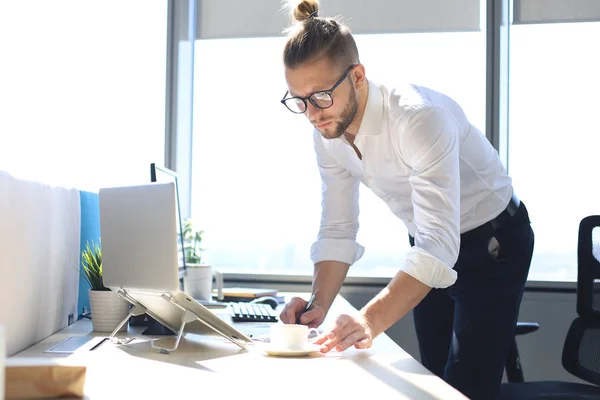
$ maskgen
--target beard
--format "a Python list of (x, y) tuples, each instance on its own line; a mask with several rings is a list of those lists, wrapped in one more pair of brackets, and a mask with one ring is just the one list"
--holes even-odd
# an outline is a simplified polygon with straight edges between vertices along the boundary
[(338, 122), (331, 123), (331, 125), (335, 125), (332, 132), (326, 131), (328, 130), (320, 131), (323, 137), (327, 139), (333, 139), (341, 137), (345, 133), (347, 129), (354, 119), (356, 115), (358, 108), (358, 102), (356, 98), (356, 90), (352, 85), (351, 90), (346, 107), (345, 107), (340, 116)]

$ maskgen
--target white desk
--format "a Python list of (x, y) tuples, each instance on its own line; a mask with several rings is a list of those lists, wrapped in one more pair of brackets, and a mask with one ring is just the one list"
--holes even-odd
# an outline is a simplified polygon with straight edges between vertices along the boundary
[[(393, 399), (467, 399), (462, 394), (431, 373), (385, 335), (378, 336), (371, 349), (359, 350), (352, 348), (340, 353), (333, 351), (325, 355), (319, 354), (295, 358), (269, 356), (256, 345), (244, 350), (221, 338), (186, 334), (175, 352), (165, 355), (152, 350), (149, 341), (151, 337), (139, 335), (141, 328), (130, 328), (128, 332), (117, 336), (135, 336), (136, 340), (126, 345), (117, 345), (107, 342), (92, 351), (79, 352), (63, 356), (65, 363), (83, 364), (87, 366), (85, 389), (86, 397), (92, 399), (155, 399), (194, 398), (231, 399), (235, 398), (254, 399), (278, 398), (285, 399), (343, 399), (370, 398)], [(92, 332), (91, 320), (81, 320), (35, 345), (19, 353), (13, 357), (58, 357), (43, 351), (72, 336), (107, 336), (108, 333)], [(356, 311), (347, 301), (339, 296), (327, 318), (334, 318), (340, 313)], [(230, 322), (228, 310), (218, 310), (217, 313)], [(168, 346), (175, 340), (167, 336), (159, 345)], [(249, 327), (248, 322), (234, 325), (244, 332)], [(327, 319), (323, 327), (329, 326)]]

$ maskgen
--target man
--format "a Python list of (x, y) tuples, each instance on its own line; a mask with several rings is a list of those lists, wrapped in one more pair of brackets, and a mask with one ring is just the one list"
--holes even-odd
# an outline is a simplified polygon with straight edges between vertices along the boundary
[(404, 222), (410, 235), (411, 248), (404, 263), (388, 285), (355, 315), (339, 315), (332, 329), (316, 339), (322, 352), (370, 347), (372, 340), (412, 310), (423, 364), (430, 370), (473, 399), (493, 399), (498, 390), (510, 344), (513, 340), (519, 307), (532, 256), (534, 239), (526, 208), (513, 194), (512, 183), (496, 152), (479, 130), (469, 122), (459, 105), (446, 95), (415, 85), (392, 88), (370, 82), (359, 59), (356, 45), (348, 28), (335, 20), (318, 16), (318, 1), (304, 0), (292, 10), (296, 23), (291, 27), (284, 51), (285, 75), (289, 90), (281, 101), (293, 112), (304, 114), (314, 126), (315, 151), (323, 185), (322, 216), (318, 238), (311, 251), (314, 268), (313, 291), (316, 300), (305, 314), (306, 301), (293, 298), (280, 314), (283, 323), (301, 323), (313, 327), (321, 325), (352, 264), (362, 256), (363, 249), (356, 241), (358, 226), (358, 187), (361, 181), (387, 203), (393, 213)]

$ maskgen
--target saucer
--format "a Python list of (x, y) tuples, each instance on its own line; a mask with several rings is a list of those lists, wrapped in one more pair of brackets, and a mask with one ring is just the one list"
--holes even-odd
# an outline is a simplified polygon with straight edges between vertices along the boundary
[(300, 349), (285, 349), (277, 348), (269, 344), (265, 344), (260, 346), (264, 351), (270, 355), (275, 356), (285, 356), (290, 357), (299, 356), (303, 356), (320, 351), (321, 346), (314, 344), (307, 344), (304, 348)]

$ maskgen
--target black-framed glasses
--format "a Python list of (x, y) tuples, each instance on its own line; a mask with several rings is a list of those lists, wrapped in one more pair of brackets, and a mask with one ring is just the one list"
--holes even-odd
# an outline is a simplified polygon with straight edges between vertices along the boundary
[(294, 113), (301, 114), (305, 112), (308, 106), (307, 101), (317, 108), (324, 109), (331, 107), (333, 104), (333, 100), (332, 93), (346, 78), (349, 72), (359, 64), (352, 64), (348, 68), (340, 78), (333, 86), (331, 89), (327, 90), (314, 92), (306, 97), (285, 97), (289, 94), (288, 90), (281, 101), (288, 109)]

